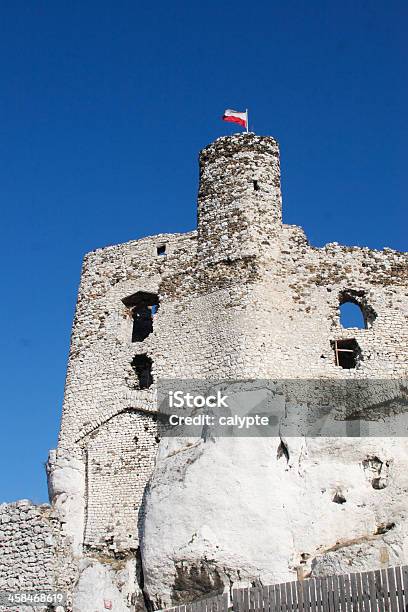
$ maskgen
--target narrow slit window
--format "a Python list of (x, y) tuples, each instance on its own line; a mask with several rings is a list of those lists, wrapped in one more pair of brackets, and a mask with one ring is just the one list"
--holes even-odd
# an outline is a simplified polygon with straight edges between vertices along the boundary
[(260, 189), (259, 185), (258, 180), (253, 180), (253, 187), (254, 191), (259, 191)]
[(361, 350), (356, 340), (353, 338), (351, 339), (335, 340), (332, 344), (334, 351), (336, 366), (342, 367), (344, 369), (353, 369), (357, 368), (362, 358)]
[(157, 246), (157, 254), (158, 256), (162, 256), (166, 255), (166, 245), (164, 244), (162, 244)]

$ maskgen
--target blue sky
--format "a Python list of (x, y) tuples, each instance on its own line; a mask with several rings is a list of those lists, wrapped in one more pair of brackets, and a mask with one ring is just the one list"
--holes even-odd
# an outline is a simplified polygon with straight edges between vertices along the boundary
[(407, 3), (379, 0), (227, 2), (140, 2), (4, 0), (0, 15), (0, 175), (2, 284), (0, 354), (2, 424), (0, 450), (0, 500), (9, 501), (27, 496), (37, 502), (48, 499), (43, 467), (49, 448), (55, 447), (61, 409), (69, 336), (83, 254), (93, 248), (161, 232), (185, 231), (194, 228), (199, 149), (221, 135), (237, 130), (219, 120), (224, 108), (250, 109), (250, 124), (256, 133), (274, 135), (281, 144), (284, 221), (303, 225), (312, 243), (319, 246), (329, 241), (406, 250), (407, 200), (406, 160), (408, 91), (407, 86)]

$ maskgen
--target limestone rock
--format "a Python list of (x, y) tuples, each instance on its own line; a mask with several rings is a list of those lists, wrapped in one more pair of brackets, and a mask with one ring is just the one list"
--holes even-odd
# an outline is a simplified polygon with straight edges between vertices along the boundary
[[(357, 442), (350, 438), (285, 439), (286, 454), (280, 453), (281, 440), (276, 438), (223, 438), (212, 441), (191, 443), (186, 438), (162, 440), (156, 466), (146, 499), (146, 513), (142, 551), (146, 591), (156, 606), (169, 605), (241, 584), (269, 584), (295, 579), (298, 571), (316, 575), (375, 569), (385, 564), (407, 563), (408, 559), (408, 501), (406, 495), (408, 487), (408, 439), (363, 438)], [(386, 485), (379, 489), (376, 478), (382, 477)], [(378, 477), (379, 464), (383, 466)]]
[(58, 455), (56, 451), (52, 450), (49, 454), (47, 465), (47, 469), (49, 496), (54, 508), (59, 514), (64, 523), (64, 532), (70, 539), (74, 554), (81, 555), (83, 537), (85, 504), (85, 469), (83, 464), (80, 460), (67, 456), (62, 453)]
[(79, 580), (75, 588), (73, 599), (73, 612), (95, 612), (95, 610), (113, 609), (116, 612), (128, 612), (128, 606), (115, 582), (115, 576), (113, 571), (106, 565), (100, 563), (99, 561), (86, 559), (82, 563), (81, 571)]

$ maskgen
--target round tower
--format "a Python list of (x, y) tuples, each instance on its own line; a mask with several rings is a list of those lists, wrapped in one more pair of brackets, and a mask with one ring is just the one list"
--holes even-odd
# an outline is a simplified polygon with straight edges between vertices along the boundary
[(279, 148), (277, 141), (271, 137), (259, 136), (252, 133), (244, 133), (220, 138), (202, 150), (200, 156), (200, 181), (198, 197), (198, 252), (201, 257), (214, 261), (225, 259), (234, 259), (259, 253), (268, 246), (282, 223)]

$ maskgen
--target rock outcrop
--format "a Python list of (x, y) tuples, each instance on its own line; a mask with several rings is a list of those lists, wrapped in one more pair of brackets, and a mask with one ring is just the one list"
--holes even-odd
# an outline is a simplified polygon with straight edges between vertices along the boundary
[(300, 571), (304, 576), (374, 569), (386, 564), (399, 564), (408, 562), (408, 439), (289, 438), (283, 441), (278, 438), (226, 438), (199, 442), (181, 438), (162, 440), (154, 474), (149, 487), (142, 549), (145, 589), (156, 607), (186, 601), (233, 586), (253, 584), (269, 584), (295, 579)]

